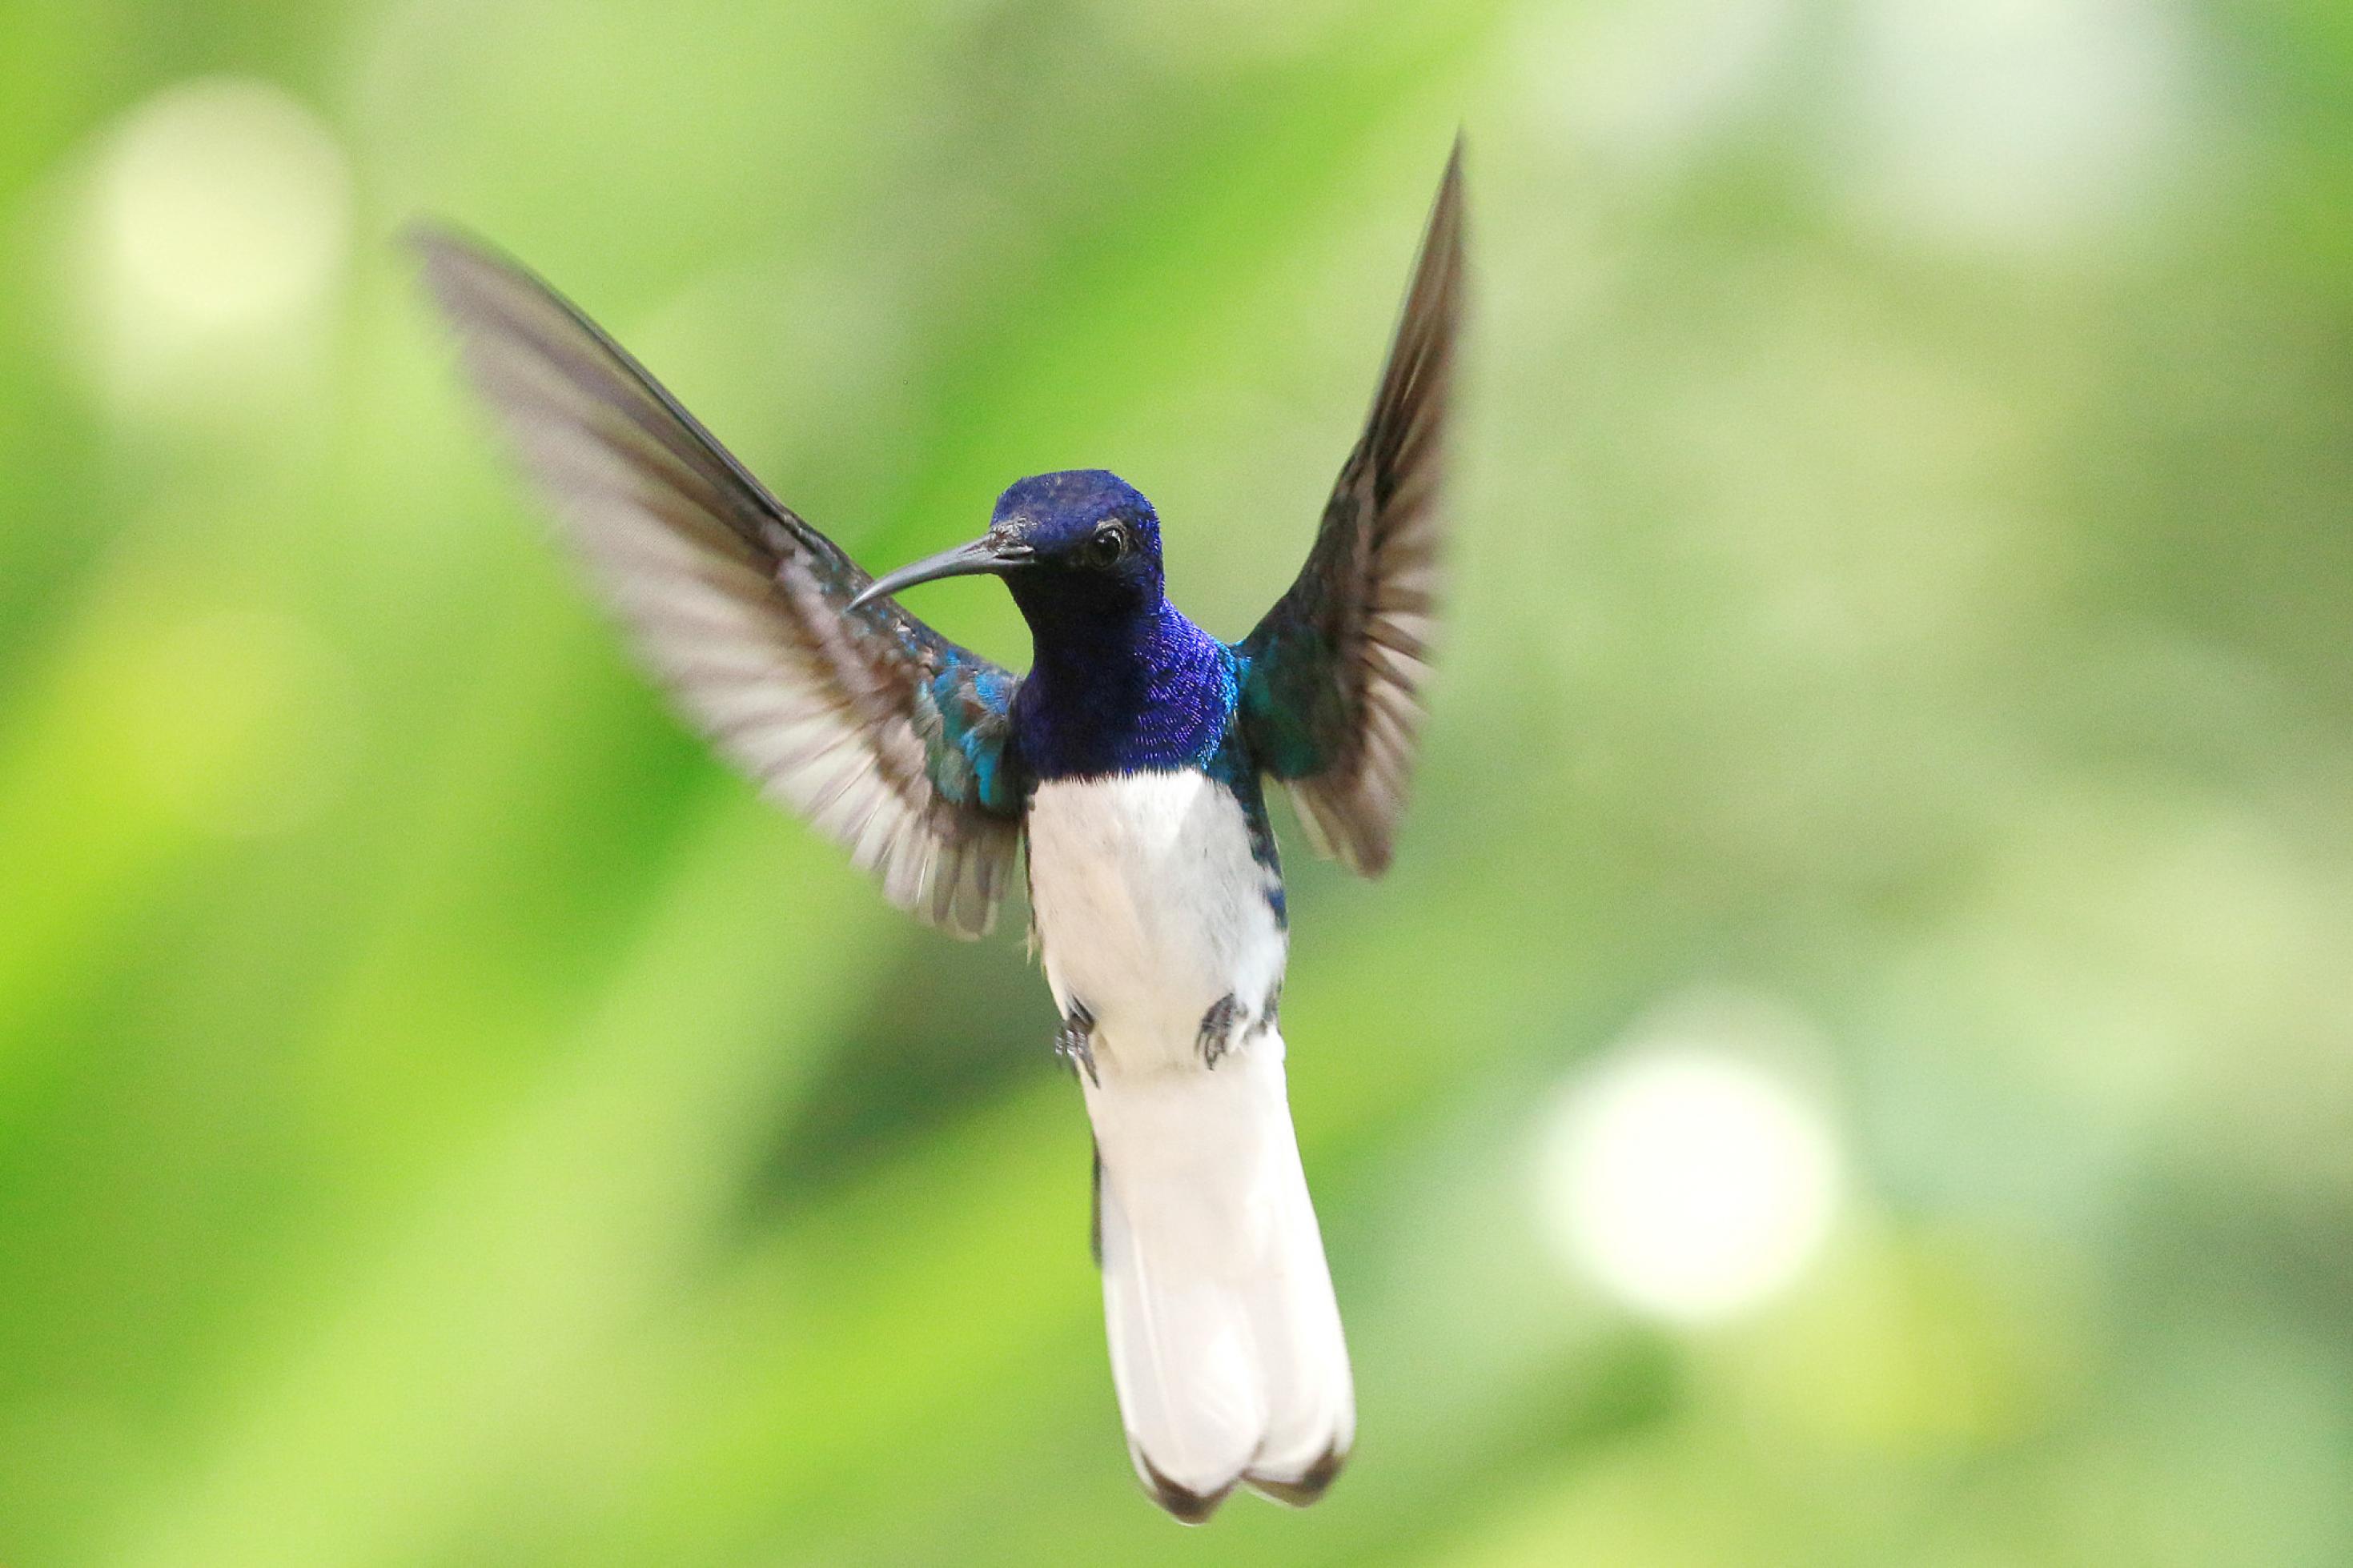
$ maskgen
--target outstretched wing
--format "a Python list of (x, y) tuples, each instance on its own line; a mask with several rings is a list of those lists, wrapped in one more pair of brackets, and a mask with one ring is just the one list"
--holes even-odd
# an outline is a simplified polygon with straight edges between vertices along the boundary
[(1291, 587), (1242, 643), (1241, 720), (1246, 738), (1261, 769), (1286, 783), (1317, 847), (1367, 876), (1386, 868), (1409, 784), (1436, 612), (1443, 507), (1445, 420), (1464, 273), (1462, 151), (1458, 139), (1429, 222), (1410, 289), (1363, 437), (1342, 468), (1305, 565)]
[(991, 925), (1018, 849), (1020, 789), (1008, 752), (1008, 708), (1017, 679), (1003, 668), (944, 639), (888, 599), (851, 611), (849, 603), (871, 579), (835, 544), (777, 501), (634, 360), (575, 308), (516, 265), (446, 232), (414, 235), (428, 286), (458, 329), (466, 363), (654, 669), (694, 722), (768, 794), (848, 846), (892, 901), (961, 936), (977, 936)]

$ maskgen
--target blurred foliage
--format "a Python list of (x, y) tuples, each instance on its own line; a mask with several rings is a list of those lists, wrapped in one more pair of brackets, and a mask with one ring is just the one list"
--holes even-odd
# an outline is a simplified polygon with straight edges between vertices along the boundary
[[(2353, 22), (2326, 0), (1776, 0), (741, 7), (707, 1), (16, 4), (0, 11), (0, 1551), (11, 1565), (1265, 1561), (1490, 1564), (2321, 1564), (2353, 1556)], [(1458, 121), (1472, 137), (1477, 275), (1452, 626), (1416, 812), (1387, 882), (1351, 883), (1292, 843), (1293, 1096), (1359, 1370), (1363, 1438), (1332, 1498), (1303, 1515), (1238, 1500), (1206, 1532), (1179, 1531), (1138, 1496), (1121, 1449), (1086, 1246), (1086, 1134), (1015, 937), (964, 949), (892, 916), (829, 847), (764, 809), (664, 715), (493, 455), (389, 236), (419, 211), (477, 226), (582, 300), (797, 508), (877, 564), (966, 537), (1010, 479), (1061, 466), (1112, 466), (1159, 502), (1180, 599), (1229, 637), (1287, 582), (1366, 396), (1417, 225)], [(1542, 1243), (1541, 1106), (1677, 997), (1728, 990), (1803, 1019), (1846, 1174), (1831, 1238), (1785, 1294), (1706, 1328), (1643, 1323)], [(942, 586), (924, 611), (999, 658), (1023, 651), (1011, 609), (985, 584)]]

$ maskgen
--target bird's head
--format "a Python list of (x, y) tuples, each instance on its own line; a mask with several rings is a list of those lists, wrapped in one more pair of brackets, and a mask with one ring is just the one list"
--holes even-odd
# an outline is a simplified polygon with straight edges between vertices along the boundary
[(1164, 587), (1157, 516), (1143, 494), (1106, 470), (1090, 469), (1049, 473), (1018, 480), (999, 497), (984, 537), (883, 575), (860, 593), (854, 603), (864, 604), (920, 583), (955, 575), (991, 574), (1002, 576), (1033, 629), (1070, 619), (1116, 619), (1151, 609), (1159, 602)]

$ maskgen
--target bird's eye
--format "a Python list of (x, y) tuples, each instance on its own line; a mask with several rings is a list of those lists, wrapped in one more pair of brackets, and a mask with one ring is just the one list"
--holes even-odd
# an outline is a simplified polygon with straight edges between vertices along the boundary
[(1127, 531), (1117, 522), (1104, 524), (1094, 531), (1086, 545), (1087, 557), (1091, 564), (1100, 569), (1106, 569), (1118, 563), (1128, 550)]

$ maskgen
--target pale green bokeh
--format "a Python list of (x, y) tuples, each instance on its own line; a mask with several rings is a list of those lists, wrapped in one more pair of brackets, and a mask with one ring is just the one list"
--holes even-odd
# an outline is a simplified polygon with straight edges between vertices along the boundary
[[(1240, 1562), (1658, 1565), (2330, 1564), (2353, 1560), (2353, 29), (2321, 0), (1730, 0), (887, 8), (592, 3), (157, 5), (0, 4), (0, 1562), (188, 1565)], [(1231, 637), (1288, 581), (1364, 405), (1424, 205), (1458, 124), (1470, 136), (1477, 292), (1466, 363), (1454, 605), (1418, 799), (1391, 877), (1367, 886), (1313, 860), (1286, 817), (1297, 938), (1284, 1011), (1298, 1116), (1359, 1373), (1359, 1453), (1311, 1513), (1237, 1499), (1206, 1532), (1180, 1531), (1141, 1498), (1122, 1454), (1085, 1241), (1087, 1136), (1016, 935), (965, 948), (895, 917), (828, 845), (764, 807), (670, 721), (571, 577), (463, 396), (392, 236), (418, 213), (466, 223), (525, 258), (594, 310), (791, 502), (878, 566), (966, 537), (1021, 473), (1108, 465), (1155, 498), (1181, 602)], [(1697, 1016), (1704, 1046), (1776, 1073), (1836, 1150), (1836, 1217), (1768, 1300), (1649, 1322), (1560, 1248), (1558, 1107), (1588, 1070)], [(927, 588), (922, 611), (999, 658), (1023, 651), (1000, 590)]]

